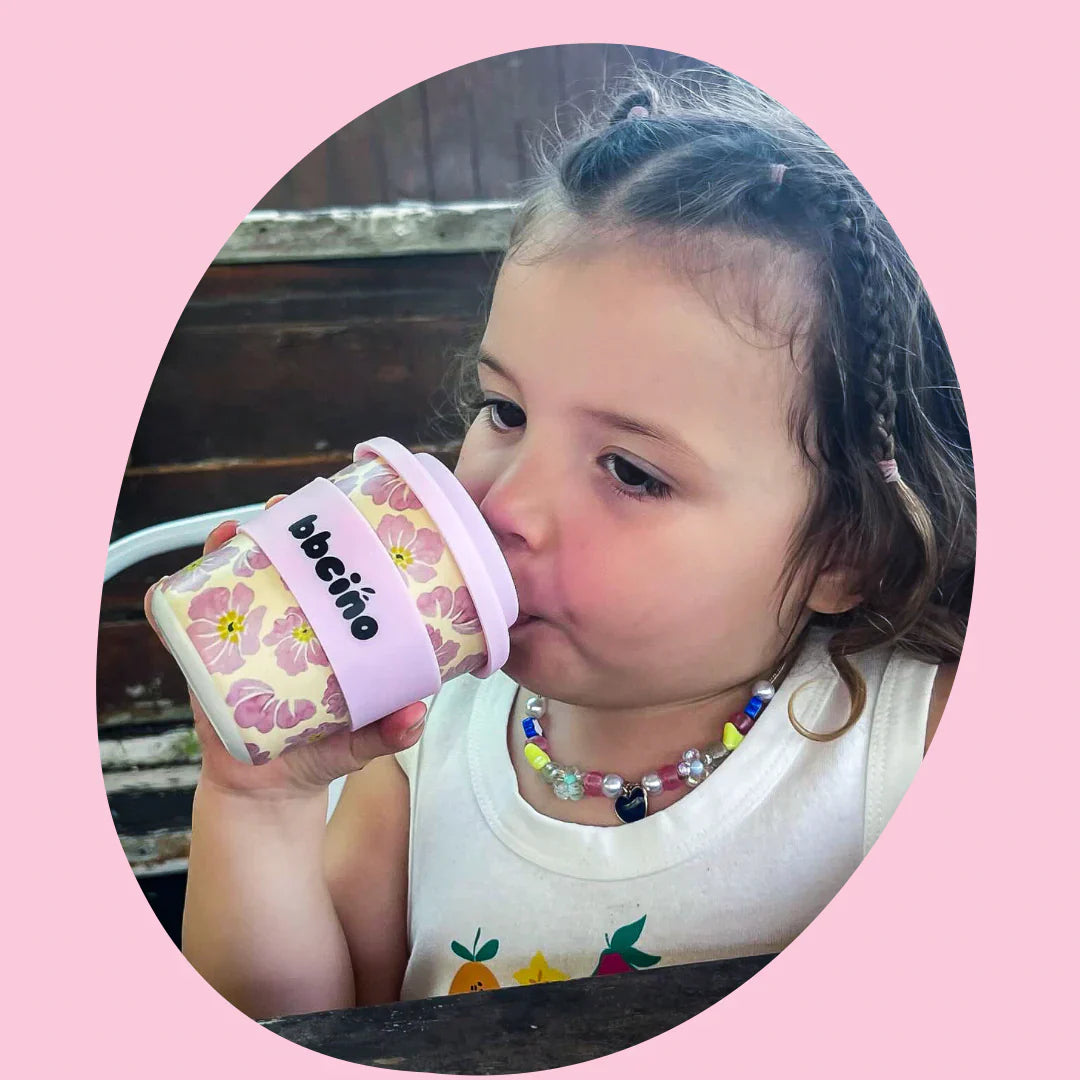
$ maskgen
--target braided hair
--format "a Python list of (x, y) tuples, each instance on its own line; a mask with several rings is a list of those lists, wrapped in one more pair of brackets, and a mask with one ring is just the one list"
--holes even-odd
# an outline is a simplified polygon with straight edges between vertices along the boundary
[[(969, 434), (952, 361), (937, 319), (907, 253), (877, 205), (839, 157), (808, 127), (762, 91), (720, 69), (705, 67), (665, 77), (640, 67), (627, 77), (627, 89), (571, 138), (537, 146), (537, 176), (526, 183), (505, 256), (527, 261), (604, 234), (629, 234), (681, 270), (714, 269), (726, 259), (760, 292), (787, 277), (803, 298), (789, 325), (792, 359), (796, 336), (804, 338), (811, 392), (791, 405), (791, 435), (814, 470), (814, 495), (790, 547), (782, 581), (786, 596), (802, 569), (807, 572), (803, 604), (821, 571), (846, 567), (854, 573), (859, 605), (839, 615), (814, 615), (812, 621), (830, 626), (829, 654), (852, 699), (850, 717), (838, 731), (822, 736), (803, 728), (789, 708), (790, 721), (805, 736), (820, 740), (836, 737), (855, 723), (865, 703), (865, 684), (848, 656), (876, 645), (894, 644), (936, 662), (958, 659), (969, 613), (975, 542), (974, 487)], [(785, 644), (784, 660), (795, 651), (794, 630)]]

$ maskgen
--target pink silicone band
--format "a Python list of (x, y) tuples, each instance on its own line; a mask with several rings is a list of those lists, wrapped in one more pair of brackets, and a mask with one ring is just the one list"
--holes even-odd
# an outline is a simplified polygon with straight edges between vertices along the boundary
[[(461, 518), (438, 483), (405, 447), (388, 437), (375, 437), (357, 445), (354, 451), (354, 461), (363, 447), (369, 448), (384, 458), (411, 488), (435, 522), (463, 576), (484, 634), (487, 656), (486, 665), (473, 673), (474, 677), (486, 678), (505, 664), (509, 655), (509, 621), (486, 567)], [(517, 617), (515, 595), (514, 618)]]
[[(441, 673), (425, 625), (395, 563), (369, 523), (343, 492), (327, 479), (319, 477), (239, 527), (262, 549), (297, 601), (324, 650), (341, 688), (354, 730), (436, 692), (441, 687)], [(327, 590), (338, 581), (355, 576), (361, 578), (335, 595)], [(344, 596), (352, 598), (342, 607), (336, 601)], [(371, 633), (365, 640), (356, 634)]]

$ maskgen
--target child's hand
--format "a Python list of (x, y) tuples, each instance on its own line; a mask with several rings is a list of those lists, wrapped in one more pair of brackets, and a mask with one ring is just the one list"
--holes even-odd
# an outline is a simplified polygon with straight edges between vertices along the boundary
[[(234, 760), (220, 740), (189, 686), (189, 697), (202, 752), (202, 781), (229, 791), (273, 797), (322, 792), (331, 780), (358, 770), (375, 757), (393, 753), (410, 746), (420, 737), (425, 711), (423, 703), (413, 703), (355, 732), (343, 732), (291, 750), (262, 766), (254, 766)], [(213, 528), (204, 545), (203, 555), (220, 547), (236, 534), (237, 522), (227, 521)], [(149, 622), (164, 644), (150, 609), (150, 601), (155, 585), (144, 596), (144, 611)], [(276, 495), (266, 503), (267, 509), (286, 495)]]

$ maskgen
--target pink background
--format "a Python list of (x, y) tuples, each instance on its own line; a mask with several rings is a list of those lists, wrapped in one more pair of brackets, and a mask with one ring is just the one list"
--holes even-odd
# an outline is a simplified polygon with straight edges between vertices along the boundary
[[(912, 789), (875, 849), (822, 916), (760, 976), (684, 1027), (605, 1061), (574, 1067), (586, 1077), (684, 1072), (900, 1076), (977, 1065), (983, 1073), (1059, 1073), (1075, 1000), (1075, 840), (1065, 808), (1078, 762), (1071, 661), (1074, 479), (1059, 466), (1075, 448), (1075, 215), (1070, 37), (1045, 4), (1026, 3), (995, 24), (987, 6), (910, 2), (895, 6), (769, 2), (756, 16), (710, 4), (661, 7), (625, 3), (452, 4), (366, 13), (360, 4), (187, 3), (24, 6), (9, 24), (4, 99), (9, 108), (8, 280), (16, 294), (6, 320), (5, 706), (18, 755), (6, 775), (5, 1059), (25, 1058), (20, 1074), (55, 1077), (96, 1063), (113, 1076), (342, 1075), (356, 1067), (308, 1052), (259, 1028), (218, 998), (174, 949), (143, 900), (113, 831), (99, 771), (94, 717), (96, 624), (106, 544), (127, 452), (157, 362), (192, 289), (236, 224), (278, 178), (326, 136), (385, 97), (447, 68), (508, 50), (561, 42), (616, 41), (688, 53), (732, 69), (786, 102), (842, 155), (878, 200), (923, 274), (955, 356), (974, 435), (979, 490), (979, 570), (969, 643), (942, 727)], [(30, 725), (45, 723), (57, 736), (34, 744)]]

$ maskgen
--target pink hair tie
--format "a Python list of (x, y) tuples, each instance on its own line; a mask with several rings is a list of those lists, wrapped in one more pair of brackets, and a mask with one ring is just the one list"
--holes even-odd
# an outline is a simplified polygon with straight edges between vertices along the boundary
[(782, 183), (783, 177), (788, 167), (788, 166), (782, 163), (776, 163), (771, 166), (771, 179), (778, 185)]
[(640, 117), (644, 118), (649, 116), (649, 111), (647, 107), (642, 105), (635, 105), (628, 110), (627, 117)]
[(895, 459), (887, 459), (877, 462), (878, 466), (886, 483), (898, 482), (900, 478), (898, 467)]

